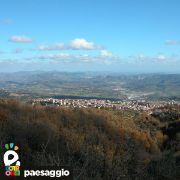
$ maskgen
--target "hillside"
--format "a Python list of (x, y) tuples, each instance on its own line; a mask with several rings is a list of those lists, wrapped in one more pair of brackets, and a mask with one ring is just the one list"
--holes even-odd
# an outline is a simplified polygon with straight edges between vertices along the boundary
[(157, 100), (180, 100), (180, 74), (143, 74), (131, 75), (100, 73), (80, 73), (46, 72), (42, 72), (37, 71), (33, 72), (28, 72), (6, 73), (0, 73), (0, 89), (7, 91), (11, 97), (15, 97), (26, 100), (30, 98), (45, 97), (76, 97), (95, 98), (118, 99), (125, 100), (129, 99), (133, 99), (140, 100), (138, 99)]
[(52, 107), (32, 106), (12, 100), (0, 99), (0, 131), (1, 147), (8, 142), (15, 142), (21, 146), (21, 160), (24, 166), (59, 165), (68, 165), (73, 167), (75, 179), (96, 179), (101, 180), (121, 179), (134, 180), (144, 179), (148, 180), (161, 179), (166, 180), (170, 179), (174, 180), (178, 178), (180, 154), (179, 138), (180, 132), (180, 111), (179, 107), (169, 107), (162, 109), (160, 114), (155, 112), (151, 115), (144, 112), (132, 111), (115, 111), (94, 109), (64, 108)]

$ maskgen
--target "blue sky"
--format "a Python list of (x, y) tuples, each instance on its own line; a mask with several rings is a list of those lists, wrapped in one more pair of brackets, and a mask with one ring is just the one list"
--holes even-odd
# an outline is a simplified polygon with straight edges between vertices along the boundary
[(140, 73), (150, 72), (176, 73), (180, 73), (180, 0), (153, 0), (149, 1), (141, 0), (75, 0), (35, 0), (1, 0), (0, 13), (0, 71), (45, 70), (72, 71), (100, 71)]

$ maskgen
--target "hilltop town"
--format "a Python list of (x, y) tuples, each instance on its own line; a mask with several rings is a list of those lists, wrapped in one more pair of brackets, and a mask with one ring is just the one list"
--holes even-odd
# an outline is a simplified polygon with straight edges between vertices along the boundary
[(96, 108), (100, 109), (107, 108), (111, 108), (115, 110), (129, 110), (127, 109), (134, 110), (139, 110), (148, 111), (159, 108), (165, 107), (169, 105), (180, 105), (180, 103), (172, 100), (173, 101), (152, 101), (138, 100), (118, 101), (107, 100), (91, 99), (64, 99), (44, 98), (36, 98), (38, 99), (33, 99), (28, 102), (32, 104), (33, 105), (39, 105), (37, 104), (44, 106), (55, 106), (59, 107), (60, 106), (69, 107), (88, 108)]

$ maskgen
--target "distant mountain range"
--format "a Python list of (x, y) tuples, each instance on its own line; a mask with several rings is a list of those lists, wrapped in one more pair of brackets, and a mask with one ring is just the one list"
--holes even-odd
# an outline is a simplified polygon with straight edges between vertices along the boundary
[(180, 100), (180, 74), (147, 74), (125, 75), (119, 74), (97, 73), (77, 73), (55, 72), (28, 72), (6, 73), (0, 73), (0, 96), (5, 96), (16, 97), (22, 99), (26, 99), (40, 97), (70, 97), (94, 98), (117, 99), (137, 99), (160, 100)]

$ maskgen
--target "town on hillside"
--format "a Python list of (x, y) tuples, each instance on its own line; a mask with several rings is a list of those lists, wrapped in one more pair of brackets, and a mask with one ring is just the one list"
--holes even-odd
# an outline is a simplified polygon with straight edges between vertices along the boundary
[(115, 101), (109, 100), (89, 99), (63, 99), (45, 98), (36, 98), (38, 99), (33, 99), (28, 102), (34, 106), (35, 105), (50, 106), (54, 106), (61, 107), (59, 106), (69, 107), (88, 108), (97, 108), (99, 109), (108, 108), (116, 110), (139, 110), (148, 111), (153, 110), (158, 108), (162, 108), (171, 105), (178, 105), (179, 107), (180, 103), (178, 102), (173, 100), (169, 101), (151, 101), (141, 100)]

